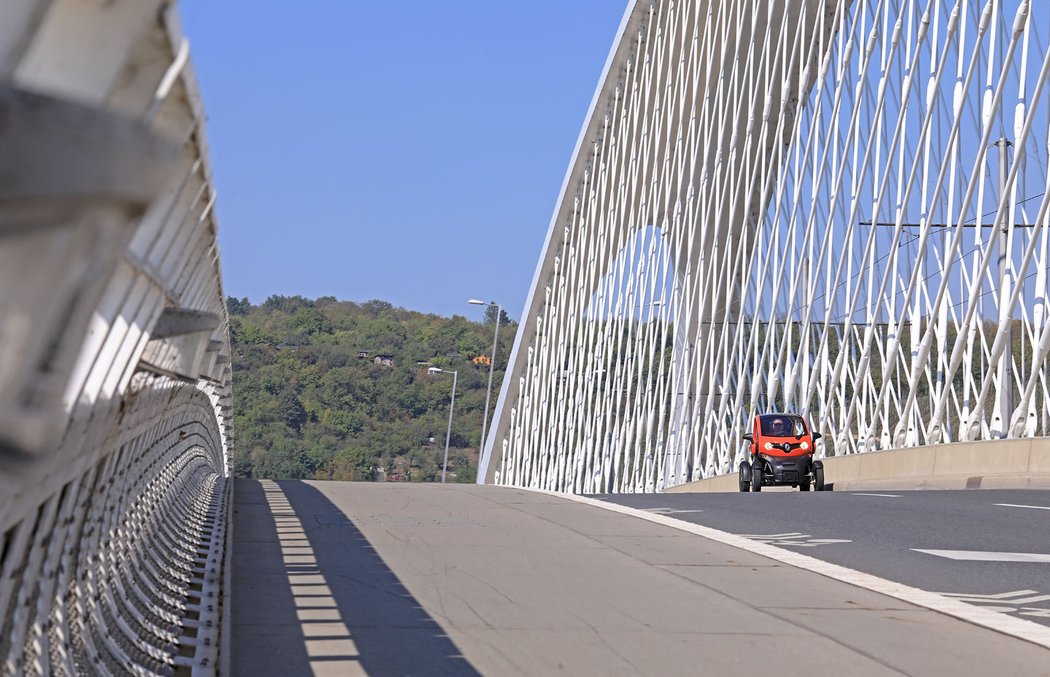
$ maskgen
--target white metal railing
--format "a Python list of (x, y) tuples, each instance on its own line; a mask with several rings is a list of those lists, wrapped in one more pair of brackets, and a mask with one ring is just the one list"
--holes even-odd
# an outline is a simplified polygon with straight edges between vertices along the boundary
[(0, 674), (171, 674), (181, 669), (203, 674), (216, 672), (221, 662), (225, 548), (232, 486), (228, 480), (232, 446), (230, 350), (213, 211), (214, 199), (199, 93), (173, 3), (156, 0), (27, 0), (0, 6)]
[(577, 492), (644, 492), (731, 471), (743, 450), (740, 439), (756, 412), (787, 410), (805, 413), (825, 435), (821, 451), (836, 454), (965, 440), (1050, 435), (1048, 280), (1050, 6), (1026, 0), (638, 0), (629, 5), (567, 175), (525, 310), (478, 480)]

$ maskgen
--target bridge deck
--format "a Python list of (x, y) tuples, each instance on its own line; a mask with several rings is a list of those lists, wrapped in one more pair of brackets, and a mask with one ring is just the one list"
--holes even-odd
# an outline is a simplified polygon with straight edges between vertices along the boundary
[(1050, 652), (1035, 645), (665, 526), (548, 495), (497, 487), (239, 480), (236, 486), (232, 663), (235, 674), (553, 674), (746, 674), (762, 666), (790, 675), (845, 667), (850, 674), (1033, 674), (1050, 664)]

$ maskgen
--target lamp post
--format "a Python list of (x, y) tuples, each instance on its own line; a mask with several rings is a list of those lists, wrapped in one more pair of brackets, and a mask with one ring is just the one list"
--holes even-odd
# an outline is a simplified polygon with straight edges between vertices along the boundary
[(447, 465), (449, 448), (452, 418), (453, 414), (456, 390), (456, 386), (458, 378), (458, 370), (452, 371), (446, 370), (436, 367), (428, 367), (428, 374), (446, 373), (450, 373), (454, 375), (447, 430), (441, 480), (442, 484), (446, 482)]
[(474, 305), (495, 306), (497, 309), (493, 345), (490, 357), (490, 366), (483, 421), (479, 452), (479, 463), (484, 451), (487, 428), (487, 421), (488, 417), (494, 370), (495, 356), (497, 346), (499, 326), (502, 313), (501, 305), (495, 302), (486, 302), (476, 299), (471, 299), (467, 302)]

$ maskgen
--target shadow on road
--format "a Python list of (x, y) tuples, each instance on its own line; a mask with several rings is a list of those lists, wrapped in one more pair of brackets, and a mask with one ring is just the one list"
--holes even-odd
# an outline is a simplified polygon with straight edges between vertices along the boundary
[(235, 489), (235, 522), (232, 668), (237, 675), (279, 674), (292, 675), (366, 673), (376, 675), (479, 675), (435, 620), (421, 607), (349, 518), (315, 488), (298, 481), (259, 482), (238, 479)]

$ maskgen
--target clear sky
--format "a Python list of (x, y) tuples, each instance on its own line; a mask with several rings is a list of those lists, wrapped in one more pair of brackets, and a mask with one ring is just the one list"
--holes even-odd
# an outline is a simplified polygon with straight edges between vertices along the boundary
[(514, 319), (519, 319), (570, 157), (626, 5), (626, 0), (458, 0), (454, 2), (329, 0), (307, 2), (182, 0), (181, 10), (208, 116), (207, 130), (218, 197), (219, 236), (226, 294), (260, 302), (272, 293), (362, 301), (378, 298), (410, 309), (479, 319), (483, 311), (465, 303), (471, 296), (501, 302)]

